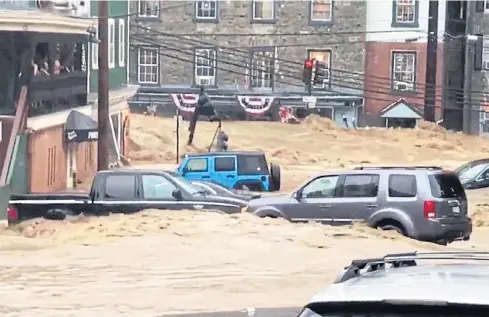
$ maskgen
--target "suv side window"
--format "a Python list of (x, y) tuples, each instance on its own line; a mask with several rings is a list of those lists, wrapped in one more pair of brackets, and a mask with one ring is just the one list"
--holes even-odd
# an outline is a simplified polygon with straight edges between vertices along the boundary
[(173, 192), (176, 188), (176, 186), (163, 176), (159, 175), (142, 175), (143, 194), (144, 198), (149, 199), (173, 199)]
[(112, 175), (108, 174), (106, 177), (105, 186), (105, 198), (112, 199), (130, 200), (136, 198), (136, 175)]
[(268, 175), (269, 172), (265, 157), (264, 155), (238, 155), (237, 159), (238, 171), (238, 175)]
[(302, 198), (334, 198), (336, 192), (339, 176), (333, 175), (335, 176), (326, 176), (317, 178), (312, 181), (305, 186), (302, 190)]
[(343, 186), (342, 191), (343, 192), (341, 197), (349, 198), (354, 197), (363, 197), (361, 198), (370, 197), (377, 197), (379, 185), (379, 175), (346, 175)]
[(188, 160), (186, 167), (189, 172), (206, 172), (208, 168), (208, 163), (207, 158), (193, 158)]
[(236, 165), (235, 158), (233, 157), (216, 157), (215, 160), (215, 171), (233, 171), (236, 169)]
[(417, 193), (416, 177), (413, 175), (405, 175), (393, 174), (389, 175), (388, 188), (388, 193), (389, 197), (404, 197), (402, 198), (411, 197), (416, 197)]

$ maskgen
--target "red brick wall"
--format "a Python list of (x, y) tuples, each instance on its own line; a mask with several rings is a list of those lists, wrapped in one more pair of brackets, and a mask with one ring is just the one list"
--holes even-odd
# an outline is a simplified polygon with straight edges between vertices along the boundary
[[(394, 43), (366, 42), (365, 73), (365, 84), (364, 88), (365, 104), (365, 113), (373, 114), (377, 114), (383, 109), (392, 103), (402, 98), (414, 105), (423, 111), (424, 99), (424, 92), (426, 57), (426, 43)], [(417, 90), (416, 93), (392, 93), (389, 79), (391, 76), (391, 52), (395, 50), (404, 51), (417, 51), (417, 67), (418, 69), (416, 83)], [(441, 106), (442, 94), (441, 87), (443, 84), (443, 45), (439, 43), (438, 46), (437, 71), (437, 93), (436, 112), (438, 116), (441, 112)]]

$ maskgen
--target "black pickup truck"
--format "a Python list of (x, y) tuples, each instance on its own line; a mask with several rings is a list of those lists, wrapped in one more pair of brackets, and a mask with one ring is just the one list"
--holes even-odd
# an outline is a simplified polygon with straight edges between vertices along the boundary
[(43, 218), (61, 220), (69, 216), (75, 216), (80, 214), (91, 215), (107, 215), (111, 213), (134, 213), (148, 208), (172, 210), (209, 210), (224, 213), (237, 213), (248, 204), (248, 200), (224, 196), (210, 195), (188, 181), (178, 174), (171, 172), (144, 170), (115, 170), (98, 172), (94, 178), (89, 194), (72, 193), (12, 195), (7, 212), (7, 218), (10, 225), (34, 218)]

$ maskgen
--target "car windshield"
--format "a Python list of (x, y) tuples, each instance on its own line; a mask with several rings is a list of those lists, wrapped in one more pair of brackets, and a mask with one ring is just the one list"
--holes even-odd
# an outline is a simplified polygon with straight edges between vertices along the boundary
[(475, 166), (466, 168), (462, 170), (458, 173), (459, 177), (470, 179), (472, 179), (474, 178), (487, 167), (489, 166), (489, 164), (480, 164)]
[(195, 194), (202, 193), (203, 191), (204, 190), (194, 185), (187, 180), (183, 177), (178, 174), (171, 172), (173, 173), (168, 173), (179, 186), (183, 189), (189, 193), (193, 195)]

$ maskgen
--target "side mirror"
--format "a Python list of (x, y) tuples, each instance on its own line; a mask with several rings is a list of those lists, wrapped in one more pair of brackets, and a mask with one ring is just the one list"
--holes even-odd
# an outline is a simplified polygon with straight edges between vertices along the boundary
[(187, 172), (188, 174), (188, 167), (185, 166), (182, 170), (182, 174), (185, 175)]
[(177, 200), (182, 200), (183, 198), (183, 196), (180, 190), (176, 189), (174, 191), (173, 189), (172, 196), (172, 197), (176, 199)]
[(299, 191), (293, 193), (293, 198), (299, 201), (299, 199), (300, 201), (302, 197), (302, 193)]

